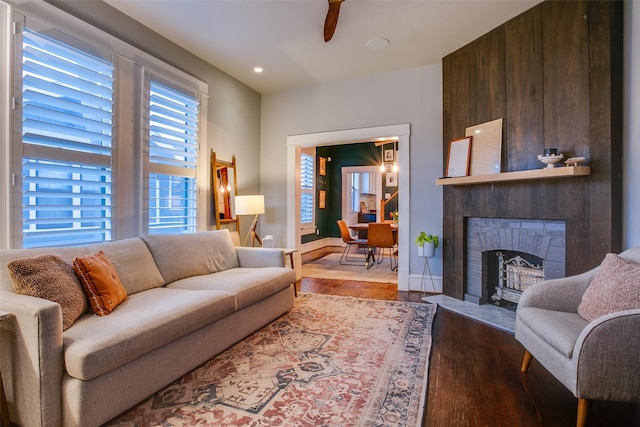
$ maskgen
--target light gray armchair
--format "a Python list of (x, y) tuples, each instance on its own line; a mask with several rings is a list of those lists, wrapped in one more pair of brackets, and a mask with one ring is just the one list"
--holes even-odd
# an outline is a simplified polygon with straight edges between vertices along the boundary
[[(515, 338), (526, 348), (521, 371), (526, 372), (533, 357), (578, 398), (577, 427), (585, 426), (590, 399), (627, 402), (640, 402), (640, 309), (633, 309), (607, 314), (589, 322), (577, 313), (583, 295), (601, 267), (596, 268), (579, 275), (537, 283), (526, 289), (519, 300), (516, 316)], [(640, 263), (640, 246), (619, 254), (620, 258)]]

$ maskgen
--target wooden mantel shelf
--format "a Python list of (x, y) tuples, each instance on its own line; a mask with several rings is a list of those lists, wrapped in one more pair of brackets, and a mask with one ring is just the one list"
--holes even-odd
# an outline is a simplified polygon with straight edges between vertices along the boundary
[(497, 174), (446, 178), (441, 178), (436, 180), (436, 185), (444, 186), (445, 185), (467, 185), (502, 182), (515, 181), (536, 180), (590, 175), (590, 166), (563, 166), (565, 167), (544, 168), (532, 170), (527, 170), (511, 172), (505, 172)]

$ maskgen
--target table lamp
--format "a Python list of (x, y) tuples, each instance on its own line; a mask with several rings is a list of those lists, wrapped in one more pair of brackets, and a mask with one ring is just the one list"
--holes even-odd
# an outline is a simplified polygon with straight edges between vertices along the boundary
[(250, 234), (252, 237), (252, 247), (255, 239), (261, 244), (261, 240), (255, 231), (257, 226), (258, 216), (265, 213), (264, 202), (264, 195), (240, 195), (235, 197), (234, 201), (235, 203), (235, 215), (256, 215), (251, 226), (246, 235), (242, 245), (245, 245)]

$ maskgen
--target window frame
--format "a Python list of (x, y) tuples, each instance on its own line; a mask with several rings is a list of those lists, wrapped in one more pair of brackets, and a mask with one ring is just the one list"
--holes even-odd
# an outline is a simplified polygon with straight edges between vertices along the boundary
[[(299, 212), (300, 218), (299, 222), (300, 232), (301, 235), (310, 235), (316, 233), (316, 210), (317, 206), (316, 193), (316, 173), (317, 167), (315, 147), (302, 148), (299, 157), (300, 172), (299, 181), (300, 182), (299, 189), (300, 193), (299, 194), (300, 205)], [(312, 184), (312, 188), (303, 188), (303, 174), (302, 157), (306, 156), (310, 158), (312, 162), (312, 169), (310, 176)], [(310, 222), (304, 223), (302, 221), (302, 211), (303, 207), (302, 205), (303, 195), (310, 195), (312, 202), (312, 218)]]
[(3, 139), (2, 150), (9, 154), (7, 180), (3, 180), (0, 194), (4, 192), (10, 208), (5, 210), (3, 224), (8, 224), (0, 247), (22, 248), (22, 209), (21, 205), (22, 187), (21, 90), (22, 27), (26, 26), (46, 29), (60, 35), (59, 41), (73, 43), (74, 47), (87, 48), (90, 53), (101, 52), (98, 56), (111, 55), (115, 66), (114, 103), (112, 169), (112, 186), (113, 190), (111, 240), (119, 240), (140, 235), (147, 231), (147, 216), (144, 180), (146, 172), (144, 165), (143, 135), (144, 123), (148, 117), (142, 104), (144, 97), (144, 78), (147, 73), (151, 73), (174, 87), (193, 94), (199, 100), (198, 123), (198, 154), (196, 170), (197, 212), (196, 231), (207, 230), (207, 204), (208, 174), (205, 144), (206, 138), (206, 120), (202, 120), (207, 114), (208, 85), (168, 64), (44, 2), (35, 2), (8, 8), (7, 17), (16, 29), (6, 35), (11, 58), (7, 67), (12, 78), (9, 92), (15, 101), (8, 100), (16, 106), (8, 112), (7, 119), (11, 124), (11, 138)]
[[(193, 180), (192, 184), (193, 188), (182, 190), (187, 193), (193, 192), (195, 199), (191, 201), (195, 206), (181, 208), (188, 210), (194, 209), (196, 211), (195, 220), (190, 224), (183, 224), (183, 226), (197, 231), (198, 207), (198, 201), (200, 198), (197, 193), (198, 189), (197, 177), (198, 171), (198, 158), (203, 156), (199, 146), (198, 140), (199, 104), (197, 106), (195, 119), (196, 125), (196, 135), (195, 139), (196, 161), (195, 170), (191, 168), (184, 168), (189, 170), (184, 172), (180, 166), (168, 165), (165, 163), (152, 161), (150, 153), (152, 149), (151, 144), (151, 109), (149, 108), (148, 112), (149, 120), (145, 120), (144, 125), (145, 129), (143, 143), (143, 148), (146, 174), (143, 179), (144, 184), (143, 188), (148, 189), (145, 193), (147, 196), (144, 218), (151, 218), (151, 198), (148, 194), (151, 190), (151, 175), (161, 175), (174, 178), (179, 177)], [(198, 97), (196, 93), (189, 93), (182, 88), (178, 88), (173, 84), (159, 77), (156, 77), (153, 73), (147, 72), (144, 80), (145, 94), (144, 107), (149, 106), (151, 102), (150, 94), (153, 86), (155, 84), (170, 91), (175, 91), (178, 97), (179, 95), (194, 101), (197, 105), (199, 102)], [(155, 233), (155, 227), (151, 227), (151, 223), (149, 219), (145, 224), (145, 233)], [(191, 217), (188, 213), (186, 217)], [(153, 208), (157, 210), (162, 208)], [(186, 162), (182, 164), (186, 166)], [(173, 192), (173, 188), (169, 191)]]

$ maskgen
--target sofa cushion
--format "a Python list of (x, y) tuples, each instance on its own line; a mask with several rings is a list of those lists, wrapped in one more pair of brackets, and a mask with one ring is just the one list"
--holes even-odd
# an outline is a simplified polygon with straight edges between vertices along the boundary
[(276, 293), (286, 288), (296, 281), (295, 271), (289, 268), (281, 267), (265, 267), (263, 268), (235, 268), (207, 275), (198, 276), (182, 279), (167, 285), (167, 288), (176, 289), (207, 290), (215, 290), (227, 292), (233, 294), (236, 300), (236, 310), (241, 309)]
[(60, 257), (53, 255), (43, 255), (41, 256), (11, 261), (7, 266), (16, 293), (46, 299), (60, 304), (62, 312), (63, 324), (63, 330), (68, 329), (78, 317), (88, 310), (89, 306), (81, 285), (71, 265)]
[(548, 310), (534, 307), (518, 307), (517, 318), (545, 341), (559, 352), (568, 358), (572, 357), (573, 350), (579, 336), (583, 329), (587, 326), (588, 322), (576, 313), (565, 312)]
[(0, 290), (13, 291), (12, 281), (8, 269), (4, 267), (10, 262), (17, 259), (28, 258), (45, 255), (56, 255), (66, 261), (71, 265), (75, 257), (89, 255), (94, 252), (85, 247), (53, 247), (51, 248), (8, 249), (4, 249), (0, 250), (0, 282)]
[(588, 321), (592, 321), (602, 316), (610, 313), (634, 309), (640, 309), (640, 264), (626, 260), (613, 253), (608, 253), (603, 261), (596, 275), (584, 293), (577, 312)]
[(230, 294), (216, 291), (200, 292), (161, 288), (156, 288), (132, 295), (107, 317), (99, 317), (86, 314), (78, 319), (73, 327), (64, 332), (63, 337), (65, 366), (68, 374), (73, 377), (84, 380), (89, 380), (122, 366), (148, 353), (174, 341), (202, 327), (218, 320), (232, 313), (234, 309), (234, 298)]
[(147, 235), (141, 236), (151, 252), (161, 274), (167, 284), (187, 277), (213, 273), (217, 271), (221, 271), (239, 266), (235, 248), (229, 234), (228, 230), (224, 229), (191, 234), (173, 235)]
[(117, 241), (103, 243), (91, 246), (92, 253), (103, 251), (115, 268), (126, 291), (130, 295), (149, 289), (164, 286), (164, 281), (146, 244), (141, 238), (131, 238)]
[(115, 307), (127, 298), (127, 293), (121, 282), (116, 270), (102, 251), (91, 256), (83, 257), (75, 257), (73, 264), (73, 268), (80, 281), (94, 313), (99, 316), (104, 316), (110, 314)]

